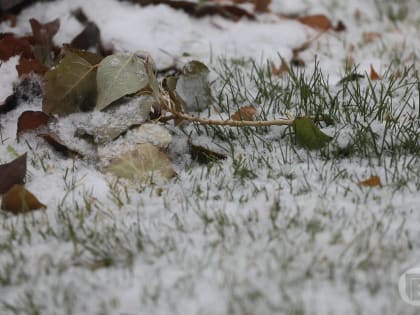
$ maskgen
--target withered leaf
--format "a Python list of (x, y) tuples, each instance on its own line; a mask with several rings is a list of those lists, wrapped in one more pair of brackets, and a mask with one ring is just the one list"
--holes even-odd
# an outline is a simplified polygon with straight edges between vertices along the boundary
[(43, 139), (49, 144), (57, 151), (61, 153), (66, 157), (76, 158), (78, 157), (82, 157), (84, 156), (80, 153), (67, 147), (60, 138), (56, 135), (52, 133), (47, 133), (49, 134), (40, 134), (37, 136)]
[(115, 101), (126, 95), (138, 92), (150, 85), (150, 79), (146, 70), (146, 64), (145, 60), (136, 54), (128, 54), (118, 53), (104, 58), (99, 65), (96, 79), (98, 91), (98, 97), (95, 109), (102, 110)]
[(382, 184), (379, 176), (373, 175), (367, 179), (359, 182), (359, 185), (369, 187), (377, 187), (381, 188), (382, 186)]
[(63, 47), (65, 54), (70, 53), (68, 52), (73, 53), (84, 59), (92, 65), (98, 65), (101, 61), (104, 58), (100, 55), (86, 50), (80, 49), (75, 48), (67, 44), (64, 44)]
[(37, 20), (33, 18), (29, 20), (32, 29), (34, 40), (35, 40), (35, 44), (45, 46), (50, 46), (52, 43), (52, 39), (58, 31), (60, 26), (60, 20), (56, 19), (50, 22), (43, 24), (41, 23)]
[(290, 68), (289, 67), (283, 58), (282, 57), (282, 61), (280, 66), (278, 67), (276, 67), (272, 62), (271, 67), (271, 72), (272, 74), (277, 76), (289, 73), (290, 72)]
[(333, 24), (329, 18), (322, 14), (319, 14), (315, 15), (309, 15), (301, 17), (297, 19), (300, 23), (304, 24), (310, 27), (325, 31), (333, 28)]
[(364, 32), (362, 35), (364, 44), (365, 43), (370, 43), (375, 41), (381, 38), (382, 38), (382, 34), (377, 32)]
[(30, 131), (33, 131), (47, 126), (50, 119), (50, 116), (40, 111), (26, 111), (22, 113), (18, 119), (17, 128), (17, 136), (19, 137), (22, 133)]
[(252, 105), (248, 105), (250, 106), (243, 106), (238, 109), (231, 117), (232, 120), (241, 121), (241, 120), (246, 121), (254, 121), (257, 115), (257, 108)]
[(24, 179), (26, 175), (27, 166), (27, 152), (11, 162), (6, 164), (0, 165), (0, 194), (2, 194), (9, 190), (13, 185), (18, 184), (24, 184)]
[(44, 89), (43, 112), (64, 115), (76, 112), (89, 110), (94, 106), (96, 99), (97, 92), (96, 87), (96, 67), (77, 54), (68, 51), (65, 56), (57, 67), (48, 71), (44, 77)]
[(14, 93), (10, 95), (2, 102), (0, 102), (0, 114), (8, 112), (12, 110), (17, 107), (17, 99), (16, 92), (14, 92)]
[(7, 61), (11, 57), (16, 56), (14, 55), (19, 55), (24, 58), (34, 58), (32, 50), (31, 45), (27, 37), (17, 37), (12, 34), (7, 34), (0, 39), (0, 60)]
[(190, 148), (191, 157), (200, 163), (204, 164), (208, 164), (208, 163), (220, 160), (224, 160), (228, 157), (227, 156), (223, 154), (209, 149), (202, 146), (193, 144), (192, 141), (188, 141)]
[(137, 182), (146, 182), (155, 183), (164, 180), (168, 180), (176, 175), (175, 171), (173, 170), (172, 163), (167, 154), (155, 146), (149, 143), (145, 143), (136, 145), (135, 149), (127, 152), (123, 152), (119, 157), (111, 161), (109, 165), (105, 169), (106, 172), (110, 172), (116, 176), (128, 179)]
[(374, 66), (370, 65), (370, 79), (373, 80), (380, 80), (381, 78), (380, 76), (373, 67)]
[(17, 184), (12, 187), (4, 194), (2, 198), (1, 209), (8, 212), (12, 212), (13, 214), (26, 213), (35, 210), (41, 209), (45, 209), (47, 207), (39, 201), (30, 191), (26, 190), (23, 186)]
[(16, 67), (19, 77), (20, 77), (27, 74), (34, 73), (39, 75), (42, 76), (48, 71), (48, 67), (41, 63), (36, 59), (32, 58), (33, 59), (23, 58), (21, 56), (19, 63)]
[(269, 12), (269, 5), (271, 4), (271, 0), (253, 0), (254, 4), (254, 10), (255, 12), (264, 13)]
[(86, 50), (92, 47), (98, 47), (102, 46), (100, 34), (100, 31), (98, 27), (95, 23), (91, 22), (87, 22), (83, 31), (76, 36), (71, 42), (71, 46), (80, 49), (84, 49)]

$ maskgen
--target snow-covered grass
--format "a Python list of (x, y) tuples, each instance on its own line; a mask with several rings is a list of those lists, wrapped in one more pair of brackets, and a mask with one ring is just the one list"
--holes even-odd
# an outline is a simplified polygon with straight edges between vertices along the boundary
[[(62, 25), (57, 41), (67, 42), (81, 29), (70, 16), (70, 9), (81, 6), (100, 27), (105, 44), (111, 42), (120, 50), (148, 50), (161, 68), (188, 51), (189, 57), (203, 60), (212, 68), (214, 108), (199, 114), (216, 118), (226, 118), (243, 105), (257, 105), (262, 119), (305, 115), (322, 116), (318, 126), (334, 140), (321, 151), (308, 151), (295, 144), (293, 129), (285, 126), (237, 128), (189, 125), (168, 128), (174, 136), (169, 152), (179, 176), (164, 185), (135, 185), (100, 173), (90, 161), (66, 159), (43, 142), (29, 135), (19, 142), (15, 139), (17, 118), (24, 110), (39, 110), (42, 100), (38, 97), (26, 102), (13, 111), (1, 116), (0, 164), (7, 162), (28, 150), (28, 173), (26, 187), (48, 206), (47, 210), (16, 216), (0, 213), (0, 314), (241, 314), (417, 314), (419, 310), (402, 302), (398, 292), (398, 279), (404, 270), (419, 264), (420, 230), (419, 196), (420, 184), (420, 82), (417, 71), (420, 42), (417, 38), (420, 25), (416, 1), (280, 1), (272, 3), (272, 10), (284, 13), (326, 13), (335, 21), (342, 18), (348, 29), (342, 33), (326, 32), (300, 55), (307, 64), (304, 70), (294, 68), (292, 74), (278, 77), (271, 73), (271, 62), (280, 63), (280, 56), (288, 60), (293, 50), (317, 33), (293, 21), (283, 21), (272, 15), (261, 16), (257, 22), (242, 20), (236, 23), (217, 18), (194, 19), (163, 6), (142, 8), (111, 0), (86, 2), (79, 0), (37, 4), (21, 13), (16, 31), (28, 32), (28, 18), (35, 17), (45, 22), (60, 15)], [(191, 159), (187, 144), (187, 135), (201, 144), (208, 144), (228, 155), (227, 160), (201, 165)], [(0, 67), (5, 88), (17, 76), (11, 72), (17, 60), (12, 59)], [(384, 187), (365, 187), (358, 184), (372, 175), (379, 176)], [(382, 37), (372, 44), (363, 42), (363, 32), (380, 32)], [(383, 76), (381, 80), (369, 81), (370, 64)], [(363, 79), (338, 81), (355, 72), (368, 75)], [(345, 67), (349, 57), (353, 59), (354, 67)], [(2, 24), (0, 30), (10, 30)]]

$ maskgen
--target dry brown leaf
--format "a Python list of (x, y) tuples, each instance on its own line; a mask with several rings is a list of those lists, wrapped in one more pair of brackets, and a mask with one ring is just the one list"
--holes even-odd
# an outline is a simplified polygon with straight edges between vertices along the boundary
[(269, 8), (269, 6), (271, 2), (271, 0), (253, 0), (254, 6), (254, 11), (260, 13), (265, 13), (270, 11)]
[(248, 106), (244, 106), (240, 108), (239, 109), (239, 110), (234, 113), (231, 117), (232, 120), (241, 121), (241, 120), (246, 121), (254, 121), (257, 115), (257, 110), (254, 106), (250, 105)]
[(17, 126), (17, 136), (19, 137), (22, 133), (30, 131), (33, 131), (42, 127), (46, 127), (50, 119), (50, 116), (40, 111), (25, 111), (19, 116)]
[(370, 67), (370, 79), (373, 80), (379, 80), (381, 79), (380, 75), (376, 72), (372, 65)]
[(19, 77), (20, 77), (26, 74), (34, 73), (39, 75), (42, 76), (48, 71), (48, 67), (38, 61), (37, 59), (33, 58), (30, 59), (21, 57), (19, 63), (16, 67)]
[(382, 34), (378, 32), (364, 32), (362, 36), (363, 37), (363, 41), (365, 44), (373, 42), (381, 38), (382, 38)]
[(272, 62), (271, 67), (271, 71), (273, 75), (279, 76), (284, 74), (288, 74), (290, 70), (289, 67), (283, 59), (281, 63), (281, 65), (277, 68)]
[(35, 210), (46, 208), (46, 206), (39, 201), (33, 194), (20, 185), (15, 185), (3, 195), (2, 200), (1, 207), (4, 211), (11, 212), (14, 214), (24, 213), (29, 212)]
[(381, 188), (382, 186), (382, 184), (379, 176), (372, 176), (367, 179), (359, 182), (359, 185), (367, 187), (377, 187)]
[(332, 24), (331, 20), (324, 15), (323, 14), (319, 14), (317, 15), (310, 15), (301, 17), (297, 19), (299, 22), (313, 28), (325, 31), (333, 28), (333, 24)]
[(18, 184), (24, 184), (24, 179), (26, 175), (27, 165), (27, 155), (26, 153), (7, 164), (0, 165), (0, 194), (2, 194), (9, 190), (13, 185)]

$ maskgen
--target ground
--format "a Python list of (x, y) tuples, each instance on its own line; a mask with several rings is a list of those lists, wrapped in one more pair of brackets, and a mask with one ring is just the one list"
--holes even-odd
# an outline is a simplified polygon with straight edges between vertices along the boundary
[[(36, 3), (19, 14), (16, 27), (0, 23), (0, 32), (30, 33), (30, 17), (45, 23), (59, 17), (62, 26), (53, 41), (58, 45), (69, 41), (84, 28), (70, 13), (79, 6), (99, 26), (103, 43), (121, 52), (146, 51), (152, 56), (158, 69), (195, 59), (209, 65), (215, 105), (195, 115), (226, 119), (241, 106), (254, 105), (260, 112), (260, 119), (324, 115), (333, 122), (321, 121), (317, 126), (334, 139), (322, 150), (308, 150), (296, 141), (293, 128), (285, 126), (234, 128), (186, 124), (181, 127), (164, 125), (173, 135), (168, 150), (177, 175), (174, 179), (154, 185), (133, 183), (101, 172), (91, 160), (66, 158), (43, 141), (31, 135), (19, 142), (16, 138), (16, 121), (23, 111), (41, 109), (42, 97), (32, 97), (12, 111), (1, 115), (0, 165), (28, 151), (28, 170), (25, 186), (48, 208), (22, 215), (0, 212), (0, 314), (241, 314), (418, 314), (420, 310), (404, 302), (398, 290), (398, 282), (404, 271), (419, 264), (420, 117), (418, 68), (420, 17), (417, 0), (394, 1), (274, 0), (270, 5), (271, 13), (259, 13), (255, 22), (244, 18), (234, 22), (218, 16), (195, 18), (164, 5), (143, 7), (113, 0), (61, 1)], [(192, 160), (186, 135), (191, 135), (197, 143), (215, 147), (227, 155), (227, 159), (202, 165)], [(331, 29), (324, 33), (285, 16), (310, 14), (326, 14), (335, 26), (341, 20), (347, 28), (339, 33)], [(9, 95), (18, 78), (15, 67), (19, 57), (14, 57), (0, 66), (1, 100)], [(277, 76), (270, 67), (292, 59), (293, 50), (311, 41), (309, 46), (297, 55), (306, 65)], [(360, 184), (373, 176), (379, 176), (381, 185)], [(360, 80), (341, 80), (352, 73), (364, 75)], [(380, 75), (379, 81), (372, 78), (371, 67)]]

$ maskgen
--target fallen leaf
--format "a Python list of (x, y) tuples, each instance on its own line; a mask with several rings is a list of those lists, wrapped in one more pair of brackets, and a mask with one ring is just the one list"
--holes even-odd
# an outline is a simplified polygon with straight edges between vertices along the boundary
[(92, 47), (98, 48), (102, 46), (101, 38), (100, 35), (100, 31), (98, 27), (95, 23), (91, 22), (87, 22), (83, 31), (76, 36), (71, 42), (71, 46), (80, 49), (84, 49), (86, 50)]
[(86, 50), (80, 49), (75, 48), (67, 44), (64, 44), (63, 47), (65, 54), (70, 53), (76, 54), (77, 55), (82, 58), (88, 62), (92, 65), (98, 65), (103, 59), (104, 58), (100, 55)]
[(277, 76), (282, 75), (288, 73), (289, 73), (290, 69), (289, 67), (283, 58), (282, 59), (281, 65), (277, 68), (272, 62), (271, 66), (271, 70), (272, 74)]
[(254, 11), (260, 13), (265, 13), (269, 12), (269, 5), (271, 4), (271, 0), (253, 0), (254, 4)]
[(30, 191), (26, 190), (23, 186), (17, 184), (12, 187), (4, 194), (2, 198), (1, 209), (8, 212), (12, 212), (13, 214), (26, 213), (35, 210), (41, 209), (45, 209), (47, 207), (39, 201)]
[(17, 18), (16, 15), (12, 14), (2, 14), (0, 17), (0, 23), (4, 23), (2, 22), (8, 21), (10, 26), (13, 27), (15, 27), (17, 22)]
[(29, 21), (32, 29), (34, 42), (32, 46), (32, 50), (36, 59), (38, 59), (42, 63), (46, 65), (50, 66), (54, 65), (55, 53), (53, 55), (54, 49), (53, 38), (58, 31), (60, 26), (60, 20), (56, 19), (50, 22), (43, 24), (37, 20), (32, 18)]
[(322, 14), (318, 14), (316, 15), (311, 15), (300, 17), (297, 20), (301, 23), (310, 27), (325, 31), (333, 28), (333, 24), (329, 18)]
[(115, 101), (126, 95), (135, 93), (143, 89), (149, 85), (149, 78), (145, 66), (145, 61), (136, 54), (125, 54), (120, 53), (111, 55), (103, 59), (98, 66), (97, 77), (98, 98), (96, 104), (96, 109), (101, 110), (105, 108)]
[(337, 24), (334, 28), (334, 31), (339, 32), (345, 31), (347, 28), (345, 24), (340, 20), (339, 20)]
[(203, 146), (193, 144), (192, 141), (189, 141), (190, 151), (192, 159), (193, 159), (203, 164), (208, 164), (208, 163), (220, 160), (224, 160), (228, 157), (226, 155), (209, 149)]
[(342, 84), (353, 81), (357, 81), (364, 78), (365, 76), (361, 74), (355, 73), (350, 73), (339, 81), (337, 85)]
[(55, 114), (64, 115), (76, 112), (89, 110), (93, 108), (95, 103), (97, 93), (96, 86), (96, 66), (91, 64), (87, 60), (72, 52), (68, 51), (63, 59), (55, 68), (48, 71), (44, 77), (44, 97), (42, 110), (48, 114)]
[(48, 67), (41, 63), (36, 59), (32, 58), (33, 59), (24, 58), (20, 58), (19, 64), (16, 67), (19, 77), (20, 77), (27, 74), (34, 73), (39, 75), (42, 76), (48, 71)]
[(35, 44), (45, 46), (51, 46), (52, 44), (52, 40), (55, 35), (58, 31), (60, 26), (60, 20), (56, 19), (50, 22), (43, 24), (41, 23), (37, 20), (33, 18), (29, 20), (31, 27), (34, 39), (35, 39)]
[(2, 102), (0, 102), (0, 114), (8, 112), (12, 110), (17, 107), (17, 99), (16, 92), (14, 92), (14, 93), (10, 95)]
[(164, 180), (168, 180), (176, 175), (175, 171), (173, 170), (172, 163), (167, 154), (160, 150), (155, 146), (149, 143), (145, 143), (136, 145), (135, 149), (127, 152), (123, 152), (119, 157), (111, 161), (109, 165), (103, 170), (113, 174), (118, 177), (125, 178), (137, 182), (144, 182), (155, 183)]
[(380, 75), (376, 72), (372, 65), (370, 65), (370, 79), (373, 80), (379, 80), (381, 79)]
[(183, 101), (184, 110), (188, 112), (195, 111), (200, 111), (206, 109), (211, 105), (212, 99), (211, 91), (208, 76), (210, 71), (207, 66), (199, 61), (194, 60), (189, 62), (183, 67), (182, 72), (176, 83), (176, 92)]
[(298, 67), (304, 67), (306, 65), (304, 60), (300, 57), (298, 55), (294, 55), (290, 62), (291, 65)]
[(332, 138), (321, 131), (316, 125), (313, 120), (307, 117), (300, 118), (296, 118), (293, 123), (293, 128), (294, 126), (296, 140), (298, 144), (310, 150), (316, 150), (320, 149), (328, 144), (328, 142), (332, 140)]
[(254, 106), (250, 105), (248, 106), (244, 106), (239, 108), (231, 117), (232, 120), (241, 121), (241, 120), (246, 121), (254, 121), (257, 115), (257, 110)]
[(82, 8), (79, 7), (71, 12), (71, 13), (77, 20), (79, 22), (83, 24), (85, 24), (89, 22), (89, 19), (85, 13)]
[(64, 144), (62, 140), (56, 135), (51, 133), (47, 133), (49, 134), (40, 134), (37, 136), (43, 139), (57, 151), (61, 153), (66, 157), (76, 158), (79, 157), (84, 157), (81, 153), (69, 148), (68, 146)]
[(47, 126), (50, 119), (50, 116), (40, 111), (25, 111), (19, 116), (17, 126), (17, 136), (19, 137), (22, 133), (30, 131), (38, 130), (42, 127), (46, 127)]
[(382, 38), (382, 34), (377, 32), (364, 32), (362, 35), (363, 41), (365, 44), (373, 42), (381, 38)]
[(367, 179), (359, 182), (359, 185), (369, 187), (377, 187), (381, 188), (382, 186), (382, 184), (379, 176), (372, 176)]
[(13, 185), (18, 184), (23, 184), (26, 174), (27, 166), (26, 168), (27, 160), (27, 154), (25, 153), (11, 162), (6, 164), (0, 165), (0, 194), (2, 194), (9, 190)]
[(24, 58), (34, 58), (31, 45), (27, 37), (17, 37), (12, 34), (6, 34), (0, 41), (0, 60), (7, 61), (11, 57), (16, 56), (14, 55), (19, 55)]

